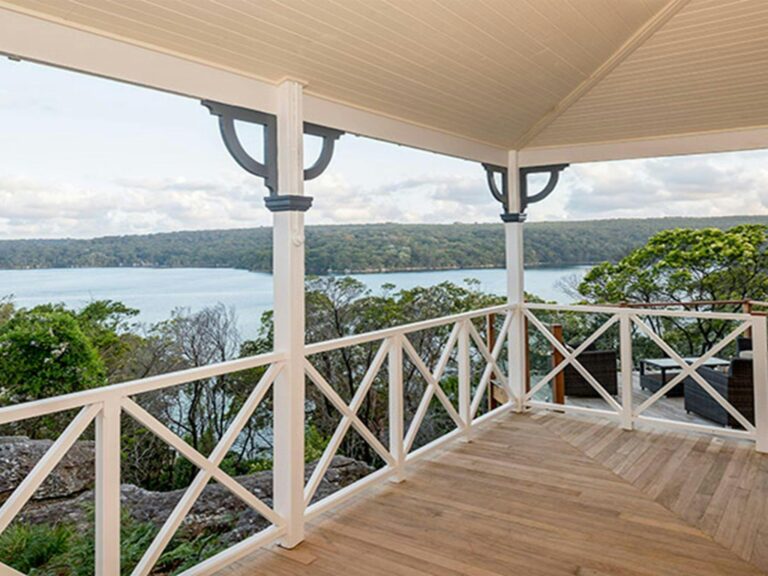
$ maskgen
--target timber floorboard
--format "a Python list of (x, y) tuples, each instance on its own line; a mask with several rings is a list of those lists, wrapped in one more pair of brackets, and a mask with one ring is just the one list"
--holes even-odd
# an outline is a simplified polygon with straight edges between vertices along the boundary
[(533, 416), (550, 430), (582, 452), (588, 452), (595, 461), (608, 468), (681, 519), (710, 536), (716, 542), (768, 574), (768, 456), (756, 453), (753, 442), (719, 438), (703, 434), (684, 432), (662, 432), (645, 428), (617, 434), (611, 444), (595, 451), (590, 436), (582, 434), (598, 425), (615, 429), (617, 424), (588, 417), (569, 415), (566, 419), (558, 415), (540, 413)]
[[(768, 489), (765, 459), (742, 453), (742, 447), (683, 435), (660, 434), (656, 437), (605, 430), (605, 423), (561, 415), (507, 415), (481, 428), (470, 443), (458, 441), (428, 459), (412, 465), (403, 484), (387, 483), (364, 492), (307, 524), (306, 540), (292, 551), (273, 546), (258, 551), (220, 572), (221, 576), (378, 575), (562, 576), (660, 576), (756, 575), (764, 573), (744, 558), (763, 566), (768, 555), (768, 527), (762, 521)], [(684, 521), (675, 508), (696, 508), (696, 522)], [(669, 461), (676, 458), (690, 473), (681, 477)], [(749, 509), (755, 510), (744, 524), (741, 519)], [(704, 495), (705, 502), (689, 494)]]

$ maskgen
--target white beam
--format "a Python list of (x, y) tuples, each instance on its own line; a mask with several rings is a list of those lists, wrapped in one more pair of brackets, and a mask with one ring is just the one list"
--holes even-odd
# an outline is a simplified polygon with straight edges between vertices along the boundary
[[(505, 236), (507, 287), (507, 300), (513, 315), (508, 340), (508, 376), (510, 389), (514, 395), (509, 401), (516, 402), (516, 411), (522, 411), (524, 398), (524, 384), (526, 380), (525, 342), (526, 336), (526, 325), (523, 312), (524, 296), (524, 267), (523, 222), (506, 222), (504, 226)], [(509, 213), (519, 213), (522, 205), (519, 181), (519, 162), (518, 153), (513, 150), (508, 152), (507, 169)]]
[(520, 167), (562, 163), (580, 163), (662, 157), (768, 149), (768, 126), (738, 130), (698, 133), (657, 138), (570, 145), (559, 147), (522, 148), (519, 152)]
[(323, 125), (359, 135), (459, 158), (502, 166), (506, 164), (507, 151), (501, 148), (435, 129), (407, 122), (403, 120), (339, 103), (312, 95), (306, 95), (305, 100), (305, 117), (307, 121)]
[(0, 8), (0, 53), (51, 65), (197, 98), (213, 100), (274, 113), (276, 108), (275, 85), (173, 55), (68, 26)]
[[(272, 113), (277, 111), (276, 84), (202, 61), (86, 30), (75, 28), (71, 23), (51, 21), (0, 7), (0, 53), (24, 59), (78, 71), (200, 99), (207, 99)], [(305, 120), (359, 135), (456, 157), (499, 165), (505, 165), (506, 151), (501, 148), (393, 117), (304, 93)]]
[[(274, 350), (287, 354), (287, 361), (274, 386), (274, 507), (285, 523), (286, 532), (280, 543), (287, 548), (293, 548), (304, 539), (304, 426), (305, 374), (304, 370), (305, 310), (304, 213), (296, 210), (274, 212), (273, 228)], [(286, 81), (279, 87), (278, 110), (278, 191), (280, 195), (303, 196), (303, 132), (302, 85), (292, 81)]]
[(121, 404), (119, 399), (112, 399), (104, 402), (101, 410), (96, 419), (95, 434), (96, 438), (95, 527), (95, 576), (107, 576), (120, 573), (121, 552), (121, 516), (120, 512), (121, 500)]

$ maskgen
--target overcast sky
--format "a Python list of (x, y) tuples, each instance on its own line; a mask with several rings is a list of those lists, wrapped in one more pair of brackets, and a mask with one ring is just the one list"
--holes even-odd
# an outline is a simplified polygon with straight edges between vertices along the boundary
[[(261, 201), (266, 192), (260, 180), (243, 172), (226, 153), (214, 118), (197, 101), (39, 65), (0, 59), (0, 238), (77, 237), (213, 228), (239, 228), (270, 224), (269, 214)], [(620, 217), (699, 216), (768, 213), (768, 152), (746, 153), (579, 165), (568, 168), (553, 196), (529, 209), (531, 221)], [(310, 225), (381, 222), (498, 222), (499, 207), (490, 197), (481, 165), (347, 135), (337, 144), (337, 152), (326, 174), (306, 185), (306, 193), (316, 198), (306, 220)], [(260, 154), (256, 132), (244, 134), (252, 138), (254, 155)], [(307, 164), (318, 147), (308, 144)]]

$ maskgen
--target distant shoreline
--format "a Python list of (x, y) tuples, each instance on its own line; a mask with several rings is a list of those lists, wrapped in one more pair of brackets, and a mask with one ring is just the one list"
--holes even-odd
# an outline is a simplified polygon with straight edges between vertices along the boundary
[[(373, 224), (359, 225), (307, 226), (306, 231), (306, 272), (311, 275), (441, 271), (468, 269), (499, 269), (505, 267), (505, 246), (503, 226), (499, 224)], [(248, 229), (193, 231), (89, 239), (27, 240), (0, 240), (0, 270), (76, 268), (225, 268), (270, 273), (272, 269), (272, 230), (264, 227)], [(674, 218), (544, 222), (525, 223), (524, 258), (527, 267), (551, 267), (588, 266), (598, 262), (616, 262), (660, 231), (675, 228), (729, 228), (741, 224), (768, 225), (768, 216), (735, 216), (711, 218)]]
[[(187, 270), (191, 269), (210, 270), (236, 270), (247, 272), (272, 275), (270, 270), (254, 270), (229, 266), (155, 266), (151, 265), (143, 266), (95, 266), (45, 267), (9, 268), (0, 268), (0, 272), (11, 271), (73, 270), (113, 269), (118, 270), (138, 269), (155, 270)], [(462, 270), (503, 270), (504, 266), (474, 266), (470, 267), (446, 266), (447, 267), (425, 268), (378, 269), (332, 271), (321, 273), (307, 274), (307, 276), (324, 277), (354, 275), (385, 274), (391, 273), (401, 274), (425, 272), (453, 271)], [(552, 269), (592, 267), (600, 262), (578, 263), (565, 262), (550, 264), (526, 264), (524, 268), (543, 270)]]

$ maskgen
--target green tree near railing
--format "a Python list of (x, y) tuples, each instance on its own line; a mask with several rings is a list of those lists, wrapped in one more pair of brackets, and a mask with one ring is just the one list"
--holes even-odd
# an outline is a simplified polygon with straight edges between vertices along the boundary
[[(308, 343), (324, 341), (483, 308), (504, 303), (503, 298), (481, 292), (475, 282), (469, 280), (466, 286), (445, 282), (435, 286), (398, 290), (393, 286), (385, 286), (384, 294), (374, 294), (359, 281), (348, 277), (323, 277), (310, 280), (307, 284), (306, 301), (306, 339)], [(382, 341), (373, 342), (314, 355), (310, 360), (340, 395), (349, 403), (371, 364)], [(388, 382), (385, 363), (358, 413), (361, 419), (382, 442), (387, 443), (388, 409)], [(329, 439), (337, 427), (340, 415), (336, 409), (314, 385), (307, 385), (308, 410), (307, 421), (320, 436)], [(409, 334), (409, 339), (428, 367), (434, 367), (453, 328), (450, 324)], [(406, 422), (415, 412), (424, 389), (423, 380), (414, 366), (406, 361), (404, 365), (404, 401)], [(455, 426), (435, 400), (420, 430), (416, 446), (440, 435)], [(365, 441), (354, 434), (347, 434), (339, 452), (375, 465), (379, 458)], [(271, 312), (263, 315), (260, 338), (245, 344), (244, 349), (249, 355), (272, 350), (272, 329)], [(455, 375), (447, 371), (443, 381), (448, 396), (456, 393)]]
[[(685, 229), (666, 230), (655, 235), (644, 246), (635, 250), (615, 264), (607, 262), (596, 266), (587, 273), (579, 286), (579, 292), (589, 303), (666, 303), (675, 304), (719, 301), (728, 303), (716, 305), (704, 303), (685, 306), (688, 310), (708, 311), (741, 312), (741, 300), (765, 300), (768, 295), (768, 227), (763, 225), (743, 225), (724, 230), (709, 228), (697, 230)], [(655, 331), (676, 348), (688, 354), (701, 354), (713, 346), (734, 326), (733, 322), (714, 319), (681, 319), (648, 317), (647, 321)]]

